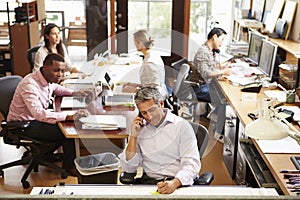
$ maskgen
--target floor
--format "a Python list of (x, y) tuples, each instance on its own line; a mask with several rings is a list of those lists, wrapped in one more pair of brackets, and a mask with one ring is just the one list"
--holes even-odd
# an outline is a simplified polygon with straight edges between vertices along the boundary
[[(33, 186), (53, 186), (61, 182), (65, 182), (67, 184), (77, 184), (78, 182), (77, 178), (70, 176), (65, 179), (61, 179), (60, 174), (52, 171), (53, 170), (41, 166), (38, 173), (31, 173), (28, 179), (27, 179), (32, 186), (28, 189), (23, 189), (22, 185), (20, 180), (23, 174), (26, 169), (26, 165), (22, 166), (18, 166), (9, 168), (4, 170), (5, 176), (0, 178), (0, 193), (13, 194), (29, 194)], [(213, 172), (215, 177), (211, 185), (235, 185), (234, 181), (231, 178), (222, 159), (223, 148), (223, 144), (215, 140), (210, 133), (210, 138), (207, 150), (204, 155), (201, 162), (202, 164), (201, 172), (208, 171)], [(4, 144), (1, 137), (0, 139), (0, 165), (16, 159), (22, 156), (23, 151), (21, 148), (17, 149), (13, 146)], [(72, 60), (75, 66), (84, 63), (85, 58), (82, 53), (87, 51), (85, 47), (76, 48), (70, 47), (72, 48), (68, 48), (71, 60)], [(199, 122), (210, 129), (210, 123), (208, 119), (202, 117)], [(1, 122), (1, 116), (0, 119)]]

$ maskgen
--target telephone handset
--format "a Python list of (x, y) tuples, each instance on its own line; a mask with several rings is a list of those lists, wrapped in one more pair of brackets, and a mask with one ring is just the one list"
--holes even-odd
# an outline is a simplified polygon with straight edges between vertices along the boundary
[(144, 126), (145, 124), (145, 120), (140, 111), (138, 115), (141, 119), (142, 117), (142, 122), (141, 126)]

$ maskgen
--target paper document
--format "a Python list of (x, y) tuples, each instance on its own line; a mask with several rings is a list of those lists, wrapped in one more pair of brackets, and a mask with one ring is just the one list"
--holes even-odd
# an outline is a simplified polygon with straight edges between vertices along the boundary
[(286, 137), (286, 138), (278, 140), (257, 140), (257, 142), (260, 148), (263, 153), (300, 153), (300, 145), (294, 139), (290, 137)]
[(86, 117), (84, 117), (79, 119), (79, 121), (83, 123), (83, 129), (90, 129), (109, 130), (114, 130), (120, 128), (126, 128), (126, 118), (122, 115), (90, 115)]
[(75, 97), (69, 96), (65, 96), (62, 98), (61, 107), (62, 108), (86, 108), (88, 105), (86, 97)]
[(255, 77), (241, 77), (234, 75), (229, 75), (231, 76), (226, 76), (227, 79), (234, 84), (239, 84), (237, 85), (243, 86), (248, 85), (254, 83), (259, 83), (259, 81), (255, 79), (257, 78)]
[(275, 98), (280, 102), (286, 102), (286, 93), (285, 91), (273, 90), (268, 90), (264, 91), (264, 94), (269, 98)]

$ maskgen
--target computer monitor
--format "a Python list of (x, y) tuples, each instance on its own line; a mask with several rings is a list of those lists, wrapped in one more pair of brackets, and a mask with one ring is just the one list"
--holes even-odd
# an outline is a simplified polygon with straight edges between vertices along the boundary
[(256, 65), (258, 65), (260, 58), (262, 44), (263, 39), (265, 39), (265, 37), (258, 33), (252, 32), (250, 32), (249, 42), (248, 55), (248, 60)]
[(258, 67), (265, 75), (271, 78), (272, 78), (273, 74), (274, 67), (277, 53), (278, 46), (270, 41), (265, 39), (264, 38), (262, 45), (261, 51), (259, 64)]

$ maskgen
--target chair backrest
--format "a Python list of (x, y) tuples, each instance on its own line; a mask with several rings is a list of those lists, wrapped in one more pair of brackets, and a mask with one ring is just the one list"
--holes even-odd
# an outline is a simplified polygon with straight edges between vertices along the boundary
[(180, 68), (177, 76), (176, 81), (174, 84), (173, 91), (173, 92), (176, 96), (178, 92), (180, 88), (180, 87), (188, 75), (189, 74), (190, 66), (188, 64), (184, 63), (185, 64), (182, 64)]
[(191, 122), (190, 123), (192, 126), (196, 135), (198, 148), (200, 156), (200, 160), (201, 159), (204, 153), (208, 143), (209, 138), (209, 134), (207, 128), (204, 126), (200, 124)]
[(6, 120), (9, 109), (9, 107), (11, 102), (16, 88), (19, 83), (22, 79), (22, 77), (21, 76), (14, 75), (12, 76), (1, 77), (0, 80), (0, 97), (1, 101), (0, 106), (0, 111), (4, 118), (5, 118)]
[(34, 67), (34, 63), (35, 55), (38, 50), (41, 46), (42, 45), (38, 45), (33, 47), (29, 49), (28, 50), (26, 55), (27, 57), (27, 59), (31, 67), (31, 71)]

